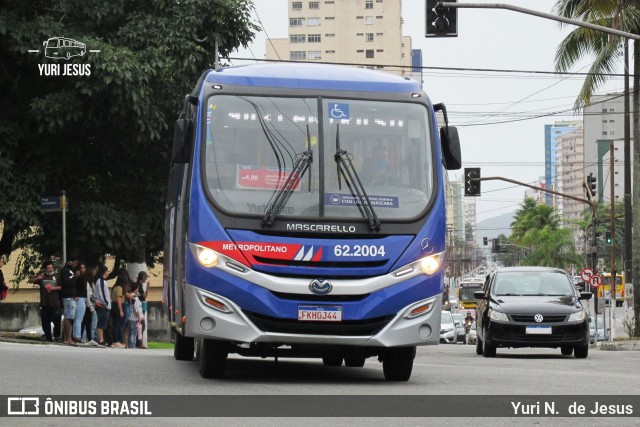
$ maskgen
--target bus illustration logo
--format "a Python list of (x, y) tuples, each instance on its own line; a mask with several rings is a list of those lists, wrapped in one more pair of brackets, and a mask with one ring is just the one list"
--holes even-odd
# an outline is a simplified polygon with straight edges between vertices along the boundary
[(68, 60), (73, 57), (78, 56), (83, 57), (86, 52), (86, 44), (75, 40), (63, 37), (53, 37), (43, 42), (45, 57), (53, 59), (60, 59), (62, 58)]

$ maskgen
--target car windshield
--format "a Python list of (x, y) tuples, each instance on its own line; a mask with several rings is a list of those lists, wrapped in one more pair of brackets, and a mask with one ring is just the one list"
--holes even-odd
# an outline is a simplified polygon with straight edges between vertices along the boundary
[(453, 321), (451, 313), (447, 311), (443, 311), (441, 314), (441, 323), (453, 323)]
[(461, 324), (465, 323), (464, 322), (464, 319), (462, 315), (460, 314), (452, 314), (453, 319)]
[(493, 289), (493, 294), (497, 296), (521, 295), (522, 296), (558, 296), (575, 295), (574, 288), (568, 276), (560, 271), (553, 270), (551, 271), (531, 271), (501, 272), (496, 274), (495, 284)]

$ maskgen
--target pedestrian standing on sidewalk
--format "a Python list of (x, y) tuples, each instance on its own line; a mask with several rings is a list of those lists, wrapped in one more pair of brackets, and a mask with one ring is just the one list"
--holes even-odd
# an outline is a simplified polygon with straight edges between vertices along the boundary
[(0, 301), (6, 299), (8, 292), (8, 287), (5, 280), (2, 270), (2, 268), (5, 262), (4, 256), (0, 256)]
[(127, 346), (123, 341), (123, 330), (128, 318), (128, 312), (125, 316), (125, 306), (124, 302), (125, 288), (129, 285), (123, 275), (121, 273), (116, 280), (116, 282), (112, 288), (110, 296), (112, 303), (111, 313), (112, 321), (112, 334), (113, 342), (111, 347), (118, 348), (123, 348)]
[(85, 263), (79, 262), (74, 270), (74, 275), (76, 275), (76, 308), (72, 328), (72, 341), (77, 344), (82, 344), (82, 322), (84, 318), (86, 310), (87, 290), (86, 265)]
[(137, 279), (138, 285), (138, 291), (139, 299), (142, 305), (142, 320), (141, 324), (142, 330), (142, 335), (141, 342), (135, 346), (143, 349), (147, 347), (147, 329), (148, 323), (147, 319), (148, 305), (147, 299), (148, 297), (149, 285), (147, 281), (148, 277), (147, 273), (143, 271), (139, 271)]
[(111, 302), (110, 295), (106, 279), (109, 273), (108, 268), (104, 265), (100, 265), (98, 268), (96, 277), (94, 297), (97, 316), (97, 323), (96, 332), (97, 338), (94, 338), (99, 345), (105, 345), (104, 336), (104, 332), (107, 326), (109, 315), (111, 308)]
[(128, 321), (129, 323), (129, 330), (128, 343), (127, 348), (136, 348), (137, 335), (138, 329), (137, 325), (141, 322), (142, 318), (142, 305), (139, 300), (138, 295), (134, 293), (132, 296), (132, 301), (130, 313)]
[[(45, 271), (34, 277), (28, 279), (29, 283), (39, 286), (40, 290), (40, 313), (42, 328), (44, 333), (43, 340), (53, 342), (54, 338), (57, 342), (60, 338), (61, 332), (60, 295), (59, 297), (60, 285), (60, 279), (55, 273), (54, 265), (52, 261), (46, 261), (43, 266)], [(52, 322), (53, 324), (53, 336), (52, 333)]]
[(63, 343), (70, 345), (76, 345), (72, 339), (72, 332), (76, 309), (76, 296), (77, 291), (76, 286), (76, 282), (79, 272), (74, 270), (77, 265), (77, 257), (72, 255), (69, 258), (63, 267), (60, 274), (61, 294), (63, 305), (64, 314), (63, 333)]
[(95, 307), (95, 298), (94, 293), (96, 276), (97, 272), (95, 267), (93, 268), (87, 267), (84, 276), (84, 280), (86, 283), (86, 291), (87, 295), (86, 302), (85, 314), (84, 314), (81, 326), (82, 334), (83, 339), (90, 345), (94, 346), (97, 345), (96, 337), (97, 319), (97, 313)]

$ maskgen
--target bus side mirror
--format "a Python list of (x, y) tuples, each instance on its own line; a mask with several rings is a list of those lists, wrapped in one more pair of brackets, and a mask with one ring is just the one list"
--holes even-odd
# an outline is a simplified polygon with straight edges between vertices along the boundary
[(194, 118), (193, 108), (198, 104), (198, 98), (189, 94), (185, 96), (184, 108), (175, 124), (174, 133), (172, 153), (172, 163), (189, 163), (191, 156), (192, 146), (194, 135)]
[(445, 169), (450, 170), (459, 170), (462, 164), (461, 157), (461, 151), (459, 138), (457, 128), (448, 125), (440, 128), (440, 138), (442, 147), (443, 157)]
[(486, 299), (486, 296), (484, 291), (475, 291), (474, 294), (474, 298), (479, 300), (484, 299)]
[(190, 161), (191, 147), (191, 142), (193, 139), (193, 121), (185, 118), (180, 118), (175, 122), (172, 155), (172, 163), (187, 163)]

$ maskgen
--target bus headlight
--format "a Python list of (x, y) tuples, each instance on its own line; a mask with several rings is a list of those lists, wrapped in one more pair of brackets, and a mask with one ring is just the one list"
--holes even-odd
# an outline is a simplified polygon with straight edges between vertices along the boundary
[(422, 272), (428, 275), (432, 275), (438, 271), (442, 263), (444, 253), (440, 253), (432, 255), (422, 258), (419, 262), (420, 268)]
[(208, 248), (198, 246), (196, 256), (198, 261), (203, 267), (210, 268), (216, 266), (218, 263), (218, 256), (216, 252)]

